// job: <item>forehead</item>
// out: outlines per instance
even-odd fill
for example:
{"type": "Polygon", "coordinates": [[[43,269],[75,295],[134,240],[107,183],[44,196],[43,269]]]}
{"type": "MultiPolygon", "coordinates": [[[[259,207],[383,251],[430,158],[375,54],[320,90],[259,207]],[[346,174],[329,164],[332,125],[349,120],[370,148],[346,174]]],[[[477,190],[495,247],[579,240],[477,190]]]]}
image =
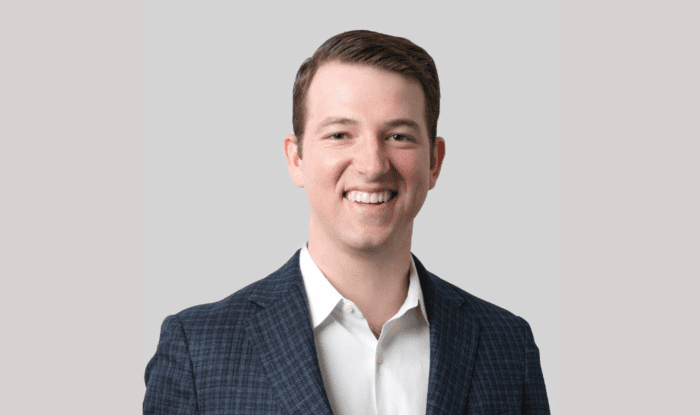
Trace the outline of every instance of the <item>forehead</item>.
{"type": "Polygon", "coordinates": [[[364,123],[380,122],[392,118],[411,118],[422,126],[421,130],[425,131],[425,101],[423,91],[418,81],[401,74],[366,65],[331,62],[322,65],[317,71],[309,87],[307,97],[307,125],[312,129],[326,118],[331,116],[352,118],[364,123]]]}

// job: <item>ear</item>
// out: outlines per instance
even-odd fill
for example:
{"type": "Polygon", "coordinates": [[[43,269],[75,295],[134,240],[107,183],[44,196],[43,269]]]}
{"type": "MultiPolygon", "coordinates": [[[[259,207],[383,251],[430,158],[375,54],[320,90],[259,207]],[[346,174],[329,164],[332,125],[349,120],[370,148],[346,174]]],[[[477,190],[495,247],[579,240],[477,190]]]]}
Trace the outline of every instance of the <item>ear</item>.
{"type": "Polygon", "coordinates": [[[430,184],[429,189],[432,190],[435,186],[441,170],[442,165],[445,155],[445,140],[441,137],[437,137],[435,143],[435,147],[433,153],[434,158],[431,161],[431,165],[430,184]]]}
{"type": "Polygon", "coordinates": [[[284,151],[289,173],[295,185],[300,188],[304,188],[303,160],[298,155],[298,138],[293,134],[289,134],[285,136],[284,145],[284,151]]]}

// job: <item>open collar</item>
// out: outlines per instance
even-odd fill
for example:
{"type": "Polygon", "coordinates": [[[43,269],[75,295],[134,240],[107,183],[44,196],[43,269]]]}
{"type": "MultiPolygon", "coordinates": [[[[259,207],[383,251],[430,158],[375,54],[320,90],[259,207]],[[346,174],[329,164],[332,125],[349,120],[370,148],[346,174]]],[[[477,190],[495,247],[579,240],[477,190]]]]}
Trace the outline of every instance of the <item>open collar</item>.
{"type": "MultiPolygon", "coordinates": [[[[332,415],[331,408],[325,390],[316,351],[306,292],[299,262],[300,249],[283,267],[260,282],[252,289],[248,299],[260,308],[251,318],[246,328],[246,333],[264,368],[282,406],[290,414],[315,414],[332,415]]],[[[425,305],[425,312],[430,323],[430,368],[427,407],[427,415],[444,415],[464,412],[478,340],[479,324],[462,305],[467,301],[455,287],[428,272],[417,258],[412,256],[418,274],[425,305]]]]}
{"type": "MultiPolygon", "coordinates": [[[[300,250],[299,263],[309,308],[312,328],[316,329],[331,313],[336,307],[339,301],[346,300],[328,280],[313,260],[305,243],[300,250]]],[[[416,269],[415,262],[411,255],[411,265],[409,277],[409,285],[406,299],[396,314],[400,316],[418,304],[425,321],[429,324],[419,277],[416,269]]]]}

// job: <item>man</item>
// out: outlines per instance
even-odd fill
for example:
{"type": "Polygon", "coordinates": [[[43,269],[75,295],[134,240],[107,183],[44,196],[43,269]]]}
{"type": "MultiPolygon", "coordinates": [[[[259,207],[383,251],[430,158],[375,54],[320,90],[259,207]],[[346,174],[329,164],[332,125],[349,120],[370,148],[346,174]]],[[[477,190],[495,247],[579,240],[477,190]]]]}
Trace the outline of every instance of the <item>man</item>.
{"type": "Polygon", "coordinates": [[[285,137],[284,150],[291,178],[297,186],[305,189],[310,203],[310,239],[280,270],[219,302],[190,308],[164,320],[157,352],[146,369],[147,390],[143,413],[156,414],[545,414],[549,411],[538,351],[529,326],[523,319],[473,296],[428,272],[410,250],[413,222],[429,192],[436,184],[445,154],[445,140],[437,135],[440,93],[437,72],[432,58],[421,48],[405,39],[367,31],[352,31],[330,38],[299,68],[293,91],[293,133],[285,137]]]}

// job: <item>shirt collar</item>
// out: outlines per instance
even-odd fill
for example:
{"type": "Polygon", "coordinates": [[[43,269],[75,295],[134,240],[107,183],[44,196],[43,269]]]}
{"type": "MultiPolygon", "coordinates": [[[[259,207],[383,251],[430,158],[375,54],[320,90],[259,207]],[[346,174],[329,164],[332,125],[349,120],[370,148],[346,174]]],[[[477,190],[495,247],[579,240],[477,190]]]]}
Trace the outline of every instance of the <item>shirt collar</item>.
{"type": "MultiPolygon", "coordinates": [[[[306,244],[304,244],[301,250],[299,259],[301,271],[309,305],[312,325],[314,329],[324,321],[331,313],[340,301],[346,300],[331,284],[316,265],[308,251],[306,244]]],[[[428,323],[427,314],[425,308],[423,295],[414,260],[411,255],[411,266],[408,291],[406,299],[397,313],[395,317],[399,317],[409,310],[419,305],[424,319],[428,323]]]]}

